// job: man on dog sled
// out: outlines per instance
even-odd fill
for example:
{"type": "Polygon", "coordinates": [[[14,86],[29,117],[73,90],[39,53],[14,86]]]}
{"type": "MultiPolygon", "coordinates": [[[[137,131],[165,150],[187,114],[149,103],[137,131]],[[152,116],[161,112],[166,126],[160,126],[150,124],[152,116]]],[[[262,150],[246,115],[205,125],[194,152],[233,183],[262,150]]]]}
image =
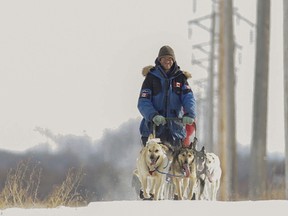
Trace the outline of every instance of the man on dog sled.
{"type": "Polygon", "coordinates": [[[143,145],[145,146],[148,139],[149,135],[153,133],[153,123],[157,126],[156,137],[160,138],[161,142],[170,144],[173,146],[181,146],[184,141],[184,145],[190,145],[189,136],[186,136],[186,129],[190,136],[195,129],[193,123],[196,117],[196,102],[192,91],[186,79],[191,78],[191,74],[187,72],[183,72],[177,64],[174,52],[172,48],[168,46],[163,46],[159,51],[158,56],[155,61],[155,66],[148,66],[143,69],[142,73],[145,77],[141,90],[138,102],[138,108],[143,118],[140,125],[140,132],[143,145]],[[169,117],[171,119],[177,118],[182,119],[182,124],[174,120],[169,121],[169,117]]]}
{"type": "Polygon", "coordinates": [[[148,139],[151,134],[160,139],[161,143],[171,145],[174,147],[188,147],[190,144],[190,137],[193,133],[195,129],[193,124],[196,117],[196,102],[192,91],[187,81],[187,79],[191,77],[190,73],[181,70],[176,61],[174,52],[172,48],[168,46],[164,46],[160,48],[159,53],[155,61],[155,66],[148,66],[143,69],[142,73],[145,77],[141,90],[138,102],[138,108],[143,118],[140,125],[141,138],[143,146],[146,146],[148,139]],[[157,126],[155,130],[154,126],[157,126]]]}

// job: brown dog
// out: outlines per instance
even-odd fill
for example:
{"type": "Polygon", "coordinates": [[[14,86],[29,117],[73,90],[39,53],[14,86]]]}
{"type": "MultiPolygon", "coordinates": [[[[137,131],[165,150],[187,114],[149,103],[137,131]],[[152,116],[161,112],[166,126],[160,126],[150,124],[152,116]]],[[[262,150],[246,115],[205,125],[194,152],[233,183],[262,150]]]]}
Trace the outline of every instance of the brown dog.
{"type": "Polygon", "coordinates": [[[195,184],[197,180],[196,169],[196,165],[195,154],[192,148],[187,148],[183,147],[178,150],[175,151],[175,155],[173,161],[171,165],[171,174],[176,191],[175,191],[178,196],[178,199],[184,200],[185,195],[187,192],[187,199],[192,200],[195,184]]]}

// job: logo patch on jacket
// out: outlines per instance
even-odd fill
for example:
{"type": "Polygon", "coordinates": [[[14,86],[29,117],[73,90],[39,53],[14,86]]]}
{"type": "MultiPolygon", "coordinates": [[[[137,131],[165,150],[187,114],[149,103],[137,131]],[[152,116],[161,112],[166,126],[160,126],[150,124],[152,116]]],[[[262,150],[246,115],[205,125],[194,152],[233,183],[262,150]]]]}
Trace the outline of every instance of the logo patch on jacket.
{"type": "Polygon", "coordinates": [[[150,91],[146,89],[142,90],[140,94],[140,98],[145,98],[150,99],[150,91]]]}
{"type": "Polygon", "coordinates": [[[177,88],[181,88],[181,83],[179,82],[175,82],[175,87],[177,88]]]}

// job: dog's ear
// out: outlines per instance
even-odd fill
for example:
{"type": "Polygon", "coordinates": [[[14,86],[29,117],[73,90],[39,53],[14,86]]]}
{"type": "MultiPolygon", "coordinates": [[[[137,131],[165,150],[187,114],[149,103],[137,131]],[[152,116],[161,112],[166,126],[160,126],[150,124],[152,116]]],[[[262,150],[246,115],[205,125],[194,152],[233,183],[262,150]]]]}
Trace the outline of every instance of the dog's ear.
{"type": "Polygon", "coordinates": [[[148,138],[148,140],[153,139],[155,138],[153,134],[151,133],[148,138]]]}
{"type": "Polygon", "coordinates": [[[166,153],[170,153],[168,152],[173,153],[174,151],[174,147],[169,144],[160,144],[162,148],[165,152],[166,153]]]}
{"type": "Polygon", "coordinates": [[[167,152],[168,154],[169,148],[167,145],[163,144],[159,144],[166,154],[167,152]]]}
{"type": "Polygon", "coordinates": [[[206,153],[205,147],[203,146],[201,150],[201,152],[206,153]]]}
{"type": "Polygon", "coordinates": [[[180,152],[180,151],[182,147],[180,146],[175,146],[174,149],[173,153],[173,157],[177,157],[180,152]]]}
{"type": "Polygon", "coordinates": [[[207,152],[204,146],[202,147],[203,149],[203,153],[206,155],[207,152]]]}
{"type": "Polygon", "coordinates": [[[189,148],[195,151],[196,151],[196,148],[198,140],[195,136],[193,142],[190,143],[189,148]]]}
{"type": "Polygon", "coordinates": [[[193,142],[192,141],[188,147],[190,149],[194,150],[195,152],[196,148],[196,143],[193,142]]]}
{"type": "Polygon", "coordinates": [[[163,144],[170,150],[168,151],[174,152],[175,148],[175,147],[168,143],[163,144]]]}

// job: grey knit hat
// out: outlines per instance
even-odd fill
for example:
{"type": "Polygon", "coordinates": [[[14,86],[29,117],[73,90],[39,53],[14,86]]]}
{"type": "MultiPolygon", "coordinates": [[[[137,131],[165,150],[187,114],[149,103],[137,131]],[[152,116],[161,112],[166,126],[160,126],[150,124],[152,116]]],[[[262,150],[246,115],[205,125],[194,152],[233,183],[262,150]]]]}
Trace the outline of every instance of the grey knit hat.
{"type": "Polygon", "coordinates": [[[175,55],[173,50],[170,46],[164,45],[166,46],[162,46],[159,51],[158,58],[159,61],[161,57],[166,56],[167,56],[167,55],[172,57],[174,62],[175,60],[175,55]]]}

